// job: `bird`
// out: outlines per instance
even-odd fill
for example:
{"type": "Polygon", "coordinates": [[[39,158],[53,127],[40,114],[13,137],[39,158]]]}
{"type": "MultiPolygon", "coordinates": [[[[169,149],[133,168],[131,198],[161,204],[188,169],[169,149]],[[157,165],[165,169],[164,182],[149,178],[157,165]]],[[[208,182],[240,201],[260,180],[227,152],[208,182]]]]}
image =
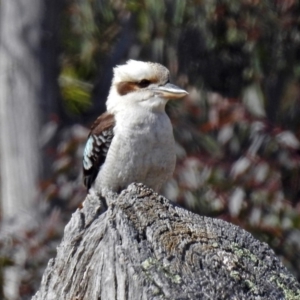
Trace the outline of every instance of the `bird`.
{"type": "Polygon", "coordinates": [[[171,122],[165,110],[166,105],[169,100],[180,99],[189,93],[170,82],[170,74],[168,69],[159,63],[129,60],[125,64],[116,66],[113,70],[113,77],[106,104],[107,111],[98,117],[92,126],[84,149],[83,160],[83,166],[84,184],[88,191],[92,189],[101,195],[105,195],[108,192],[120,192],[133,182],[143,183],[158,193],[166,181],[172,177],[176,163],[175,144],[171,122]]]}

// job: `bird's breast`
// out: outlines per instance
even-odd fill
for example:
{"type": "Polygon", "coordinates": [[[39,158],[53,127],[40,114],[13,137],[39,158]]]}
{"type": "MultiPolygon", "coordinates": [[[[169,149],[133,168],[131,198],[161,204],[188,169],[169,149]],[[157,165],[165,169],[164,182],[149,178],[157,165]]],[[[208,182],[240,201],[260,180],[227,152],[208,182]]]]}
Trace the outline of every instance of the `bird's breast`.
{"type": "Polygon", "coordinates": [[[116,120],[116,125],[114,129],[114,137],[107,155],[105,166],[103,173],[104,177],[109,176],[114,178],[122,188],[133,182],[141,182],[158,191],[165,182],[172,176],[175,165],[175,161],[173,129],[168,117],[165,113],[163,114],[140,116],[129,116],[116,120]]]}

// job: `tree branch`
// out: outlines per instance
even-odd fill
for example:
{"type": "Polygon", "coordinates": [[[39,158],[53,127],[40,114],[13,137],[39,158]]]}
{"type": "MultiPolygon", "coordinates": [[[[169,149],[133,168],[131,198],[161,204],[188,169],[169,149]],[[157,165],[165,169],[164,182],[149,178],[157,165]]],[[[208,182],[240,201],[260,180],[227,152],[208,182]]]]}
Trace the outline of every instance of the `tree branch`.
{"type": "Polygon", "coordinates": [[[300,299],[300,285],[275,256],[274,252],[265,244],[254,239],[250,234],[238,227],[221,220],[199,216],[176,206],[163,197],[155,193],[141,184],[132,184],[119,195],[110,195],[105,198],[109,208],[104,211],[99,198],[89,195],[85,201],[83,208],[77,210],[66,227],[63,240],[58,248],[57,257],[50,260],[43,277],[40,289],[32,300],[53,299],[90,299],[233,299],[300,299]]]}

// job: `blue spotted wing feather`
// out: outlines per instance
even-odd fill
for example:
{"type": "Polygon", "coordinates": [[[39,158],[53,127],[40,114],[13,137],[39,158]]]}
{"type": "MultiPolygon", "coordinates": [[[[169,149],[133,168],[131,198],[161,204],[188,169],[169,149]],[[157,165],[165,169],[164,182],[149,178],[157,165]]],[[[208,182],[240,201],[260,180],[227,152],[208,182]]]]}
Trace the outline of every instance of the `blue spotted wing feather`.
{"type": "Polygon", "coordinates": [[[89,189],[95,180],[99,171],[101,167],[105,161],[107,153],[114,135],[113,130],[115,123],[114,116],[108,113],[104,113],[96,120],[92,126],[84,151],[83,158],[83,167],[84,181],[84,185],[89,189]]]}

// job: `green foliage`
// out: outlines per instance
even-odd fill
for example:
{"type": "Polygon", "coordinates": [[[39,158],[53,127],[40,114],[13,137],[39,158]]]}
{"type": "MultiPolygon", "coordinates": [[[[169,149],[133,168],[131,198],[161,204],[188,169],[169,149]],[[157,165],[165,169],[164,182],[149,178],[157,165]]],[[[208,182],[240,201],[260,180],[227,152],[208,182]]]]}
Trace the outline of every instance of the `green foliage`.
{"type": "Polygon", "coordinates": [[[73,113],[79,113],[87,108],[91,106],[90,98],[91,100],[91,94],[93,86],[90,84],[79,79],[75,69],[71,67],[66,67],[62,70],[59,81],[61,89],[62,96],[64,100],[66,106],[68,110],[73,113]]]}
{"type": "Polygon", "coordinates": [[[108,54],[121,27],[116,21],[119,11],[108,1],[98,1],[90,0],[88,1],[74,0],[70,1],[64,12],[62,25],[63,33],[63,41],[62,65],[60,78],[60,82],[62,90],[62,95],[66,109],[71,113],[80,114],[90,107],[91,103],[91,94],[93,86],[90,82],[95,79],[98,71],[100,59],[108,54]]]}

